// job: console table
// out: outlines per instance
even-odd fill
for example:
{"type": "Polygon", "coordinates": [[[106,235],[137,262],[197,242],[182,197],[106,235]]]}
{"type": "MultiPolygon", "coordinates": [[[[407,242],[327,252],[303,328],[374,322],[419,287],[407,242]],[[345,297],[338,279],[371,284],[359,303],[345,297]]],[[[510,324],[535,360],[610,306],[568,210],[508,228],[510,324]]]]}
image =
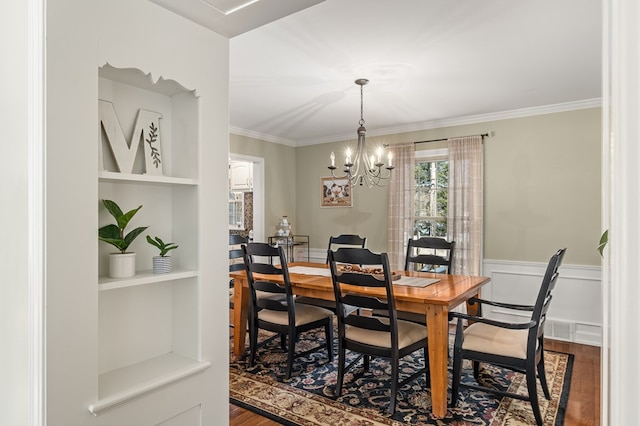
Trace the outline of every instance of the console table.
{"type": "Polygon", "coordinates": [[[304,261],[309,261],[310,254],[309,249],[309,235],[292,235],[290,236],[268,236],[268,244],[274,246],[284,246],[286,251],[288,262],[304,261]]]}

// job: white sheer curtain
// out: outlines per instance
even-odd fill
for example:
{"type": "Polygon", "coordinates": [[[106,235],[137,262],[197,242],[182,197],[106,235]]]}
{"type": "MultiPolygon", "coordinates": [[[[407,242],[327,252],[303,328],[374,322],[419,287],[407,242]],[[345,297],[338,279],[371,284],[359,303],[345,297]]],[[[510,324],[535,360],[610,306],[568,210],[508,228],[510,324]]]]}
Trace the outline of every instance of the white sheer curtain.
{"type": "Polygon", "coordinates": [[[388,245],[387,252],[389,256],[390,265],[392,269],[403,269],[406,245],[413,232],[415,179],[415,144],[405,144],[391,145],[389,148],[392,154],[395,165],[389,185],[388,245]]]}
{"type": "Polygon", "coordinates": [[[453,269],[453,274],[480,275],[481,269],[483,238],[483,152],[482,135],[448,139],[449,163],[448,231],[450,239],[456,241],[453,269]]]}

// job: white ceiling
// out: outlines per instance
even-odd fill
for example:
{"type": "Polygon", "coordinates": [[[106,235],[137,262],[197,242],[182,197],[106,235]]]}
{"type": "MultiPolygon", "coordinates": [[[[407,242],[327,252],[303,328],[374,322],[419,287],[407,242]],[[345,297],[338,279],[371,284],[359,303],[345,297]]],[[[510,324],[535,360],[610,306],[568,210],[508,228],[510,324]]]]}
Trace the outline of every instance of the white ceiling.
{"type": "MultiPolygon", "coordinates": [[[[233,132],[298,146],[315,143],[355,138],[360,112],[359,86],[353,84],[356,78],[367,78],[371,82],[364,87],[364,117],[369,135],[425,129],[501,117],[598,106],[601,98],[601,0],[326,0],[317,4],[233,37],[230,42],[230,119],[233,132]]],[[[245,8],[249,9],[267,0],[262,0],[245,8]]],[[[158,3],[172,0],[153,0],[158,3]]]]}

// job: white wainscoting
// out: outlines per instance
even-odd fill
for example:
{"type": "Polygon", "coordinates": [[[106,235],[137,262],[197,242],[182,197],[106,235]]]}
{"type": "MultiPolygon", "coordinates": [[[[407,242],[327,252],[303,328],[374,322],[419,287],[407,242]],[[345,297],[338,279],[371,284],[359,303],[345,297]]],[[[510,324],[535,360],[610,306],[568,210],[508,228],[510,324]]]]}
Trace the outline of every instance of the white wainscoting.
{"type": "MultiPolygon", "coordinates": [[[[601,267],[578,265],[565,265],[560,267],[560,272],[547,318],[545,337],[555,339],[596,346],[601,346],[602,336],[601,267]]],[[[481,297],[492,300],[523,304],[533,304],[546,268],[546,263],[493,260],[483,260],[483,275],[491,278],[491,282],[483,287],[481,297]]],[[[524,319],[509,310],[484,306],[484,314],[493,318],[508,321],[520,322],[524,319]]],[[[326,249],[312,248],[310,252],[310,261],[321,263],[326,262],[326,249]]]]}
{"type": "Polygon", "coordinates": [[[319,249],[321,248],[310,248],[309,253],[309,261],[312,262],[321,263],[325,263],[327,258],[327,248],[319,249]]]}
{"type": "MultiPolygon", "coordinates": [[[[559,270],[560,274],[555,289],[552,294],[553,298],[548,312],[545,337],[601,347],[602,336],[601,267],[577,265],[562,265],[559,270]]],[[[535,299],[547,265],[542,263],[495,260],[483,260],[483,275],[490,277],[492,281],[482,288],[482,298],[512,303],[531,304],[535,299]]],[[[522,321],[522,318],[505,309],[485,307],[483,313],[493,318],[515,322],[522,321]]]]}

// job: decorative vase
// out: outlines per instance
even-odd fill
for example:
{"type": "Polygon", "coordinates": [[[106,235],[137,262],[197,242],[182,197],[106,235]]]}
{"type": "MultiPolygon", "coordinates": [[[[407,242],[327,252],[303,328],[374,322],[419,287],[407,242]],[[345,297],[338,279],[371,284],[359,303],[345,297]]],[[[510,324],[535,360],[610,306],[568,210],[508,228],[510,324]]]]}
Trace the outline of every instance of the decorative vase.
{"type": "Polygon", "coordinates": [[[109,277],[114,278],[129,278],[135,276],[136,268],[136,252],[130,253],[113,253],[109,254],[109,277]]]}
{"type": "Polygon", "coordinates": [[[172,271],[172,256],[154,256],[152,260],[153,262],[153,273],[156,274],[168,273],[172,271]]]}
{"type": "Polygon", "coordinates": [[[282,218],[278,224],[276,225],[277,235],[280,236],[287,236],[287,237],[291,235],[291,225],[288,220],[288,216],[282,216],[282,218]]]}

